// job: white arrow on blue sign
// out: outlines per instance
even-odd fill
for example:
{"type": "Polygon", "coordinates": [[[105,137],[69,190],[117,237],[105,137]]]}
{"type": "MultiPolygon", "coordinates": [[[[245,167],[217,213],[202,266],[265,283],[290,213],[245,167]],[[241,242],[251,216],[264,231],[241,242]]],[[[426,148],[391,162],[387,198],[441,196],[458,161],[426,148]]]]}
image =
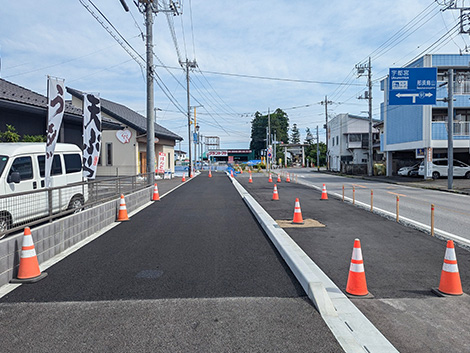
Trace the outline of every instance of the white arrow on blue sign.
{"type": "Polygon", "coordinates": [[[390,68],[389,75],[389,105],[432,105],[436,104],[437,70],[437,68],[390,68]]]}

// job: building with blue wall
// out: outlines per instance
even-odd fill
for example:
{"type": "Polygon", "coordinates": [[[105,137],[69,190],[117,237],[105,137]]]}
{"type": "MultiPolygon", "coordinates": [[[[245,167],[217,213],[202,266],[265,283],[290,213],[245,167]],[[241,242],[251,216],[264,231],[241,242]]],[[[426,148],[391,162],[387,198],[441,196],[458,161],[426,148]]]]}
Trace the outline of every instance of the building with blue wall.
{"type": "Polygon", "coordinates": [[[384,101],[381,105],[381,119],[384,123],[381,135],[381,150],[387,154],[387,175],[391,175],[404,165],[409,165],[424,158],[423,151],[432,148],[433,158],[447,158],[447,121],[448,114],[447,103],[438,100],[448,96],[447,85],[448,69],[454,69],[454,158],[467,163],[470,162],[469,148],[470,147],[470,55],[436,54],[427,54],[405,66],[408,68],[437,67],[437,103],[433,105],[389,105],[389,90],[388,77],[381,81],[381,88],[384,93],[384,101]]]}

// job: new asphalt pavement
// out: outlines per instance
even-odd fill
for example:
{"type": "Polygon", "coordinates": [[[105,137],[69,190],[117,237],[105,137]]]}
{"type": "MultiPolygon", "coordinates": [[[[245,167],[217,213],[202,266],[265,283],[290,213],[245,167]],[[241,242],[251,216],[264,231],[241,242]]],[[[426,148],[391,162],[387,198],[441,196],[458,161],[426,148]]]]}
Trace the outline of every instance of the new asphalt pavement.
{"type": "Polygon", "coordinates": [[[1,351],[10,352],[131,352],[287,352],[291,351],[338,352],[341,348],[289,269],[281,259],[225,174],[214,173],[212,179],[203,174],[194,178],[164,197],[131,217],[130,222],[123,222],[47,270],[49,276],[36,284],[23,285],[0,299],[0,319],[1,351]]]}

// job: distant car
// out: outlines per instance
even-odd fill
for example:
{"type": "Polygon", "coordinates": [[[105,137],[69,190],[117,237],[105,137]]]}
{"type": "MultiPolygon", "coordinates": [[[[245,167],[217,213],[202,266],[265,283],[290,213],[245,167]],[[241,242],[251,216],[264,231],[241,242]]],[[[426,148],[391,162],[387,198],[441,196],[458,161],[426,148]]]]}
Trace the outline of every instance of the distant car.
{"type": "MultiPolygon", "coordinates": [[[[431,173],[433,179],[437,179],[440,177],[448,177],[448,162],[447,158],[440,158],[432,160],[432,175],[431,173]]],[[[454,159],[453,164],[453,175],[456,177],[464,177],[470,180],[470,166],[458,160],[454,159]]],[[[421,162],[418,173],[420,176],[424,176],[424,162],[421,162]]]]}
{"type": "Polygon", "coordinates": [[[398,175],[403,176],[410,176],[417,175],[420,163],[416,163],[416,164],[407,167],[403,167],[398,170],[398,175]],[[417,173],[412,173],[415,172],[417,173]]]}

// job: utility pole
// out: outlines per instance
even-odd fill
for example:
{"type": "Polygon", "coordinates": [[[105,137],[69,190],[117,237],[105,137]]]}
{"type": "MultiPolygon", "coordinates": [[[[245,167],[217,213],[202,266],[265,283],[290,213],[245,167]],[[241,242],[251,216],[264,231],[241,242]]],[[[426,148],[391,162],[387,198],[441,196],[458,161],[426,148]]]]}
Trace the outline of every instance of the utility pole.
{"type": "Polygon", "coordinates": [[[448,189],[451,190],[453,189],[453,129],[454,112],[453,101],[453,90],[454,82],[453,73],[454,75],[453,69],[449,69],[448,72],[448,189]]]}
{"type": "Polygon", "coordinates": [[[180,64],[183,68],[184,65],[186,71],[187,91],[187,109],[188,131],[188,145],[189,159],[188,172],[188,176],[190,176],[192,172],[192,164],[191,141],[191,113],[190,108],[191,110],[190,101],[190,85],[189,70],[192,68],[196,68],[197,64],[195,60],[190,62],[187,58],[185,62],[182,62],[181,60],[180,64]]]}
{"type": "MultiPolygon", "coordinates": [[[[153,14],[160,12],[170,12],[176,15],[180,14],[178,10],[179,4],[173,0],[169,0],[169,9],[159,9],[157,0],[139,0],[134,2],[141,13],[145,15],[146,37],[146,70],[147,90],[146,94],[147,98],[146,114],[147,122],[146,161],[146,173],[155,173],[155,118],[156,114],[154,111],[154,81],[155,77],[154,73],[153,56],[153,14]]],[[[125,0],[120,0],[121,4],[126,12],[130,12],[125,0]]],[[[153,178],[150,182],[153,183],[153,178]]]]}
{"type": "MultiPolygon", "coordinates": [[[[271,131],[270,114],[270,108],[268,108],[268,151],[271,147],[271,131]]],[[[267,161],[268,171],[272,170],[271,169],[271,166],[270,159],[267,153],[267,161]]]]}
{"type": "Polygon", "coordinates": [[[368,64],[356,64],[357,74],[360,78],[365,72],[367,69],[368,81],[368,89],[363,96],[358,97],[358,99],[368,99],[369,110],[368,111],[369,116],[368,151],[369,156],[368,159],[367,172],[368,170],[368,176],[373,176],[373,145],[372,122],[372,74],[371,59],[369,56],[368,64]]]}
{"type": "MultiPolygon", "coordinates": [[[[147,76],[147,125],[146,166],[146,173],[154,173],[155,169],[155,146],[154,115],[154,99],[153,56],[153,18],[152,3],[148,3],[145,5],[146,27],[146,46],[147,76]]],[[[154,183],[154,178],[152,178],[150,183],[154,183]]]]}
{"type": "Polygon", "coordinates": [[[332,104],[333,103],[332,101],[328,101],[327,96],[325,96],[325,100],[320,102],[321,104],[325,106],[325,125],[324,125],[326,132],[326,166],[328,171],[330,169],[329,162],[329,152],[328,145],[329,145],[328,141],[329,137],[328,130],[328,104],[332,104]]]}
{"type": "Polygon", "coordinates": [[[373,174],[373,144],[372,121],[372,74],[371,61],[371,57],[369,57],[368,66],[368,86],[369,94],[368,92],[369,114],[369,161],[368,176],[372,176],[373,174]]]}
{"type": "Polygon", "coordinates": [[[317,171],[320,171],[319,161],[320,157],[319,144],[319,129],[317,124],[316,131],[317,148],[317,171]]]}

